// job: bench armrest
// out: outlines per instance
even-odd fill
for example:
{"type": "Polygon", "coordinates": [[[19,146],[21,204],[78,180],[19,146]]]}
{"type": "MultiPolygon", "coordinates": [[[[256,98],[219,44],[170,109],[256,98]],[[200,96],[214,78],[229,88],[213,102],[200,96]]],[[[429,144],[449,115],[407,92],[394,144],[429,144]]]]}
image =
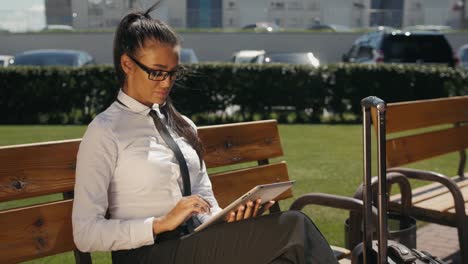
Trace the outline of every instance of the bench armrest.
{"type": "MultiPolygon", "coordinates": [[[[307,205],[320,205],[339,209],[343,209],[354,212],[362,216],[363,210],[363,201],[355,198],[323,193],[308,193],[297,198],[290,206],[289,210],[301,210],[307,205]]],[[[372,216],[373,214],[373,221],[376,222],[378,213],[377,209],[373,206],[372,216]]]]}
{"type": "MultiPolygon", "coordinates": [[[[386,176],[387,182],[389,186],[387,191],[390,193],[390,189],[393,184],[398,184],[400,189],[401,197],[401,214],[404,216],[408,216],[411,208],[412,202],[412,195],[410,183],[405,175],[399,172],[388,172],[386,176]]],[[[377,195],[378,181],[378,177],[373,177],[371,181],[374,203],[376,203],[377,195]]],[[[361,184],[356,191],[353,197],[362,200],[363,198],[363,184],[361,184]]],[[[386,198],[389,199],[389,197],[386,198]]]]}
{"type": "Polygon", "coordinates": [[[393,172],[400,173],[407,177],[407,178],[427,181],[436,182],[440,183],[447,188],[451,193],[454,199],[454,206],[458,221],[464,222],[463,221],[465,214],[465,208],[464,199],[462,194],[459,188],[454,180],[447,176],[436,172],[420,170],[407,168],[401,168],[397,167],[388,169],[387,172],[393,172]]]}
{"type": "MultiPolygon", "coordinates": [[[[336,195],[323,193],[308,193],[297,198],[292,204],[288,210],[302,210],[305,206],[310,205],[318,205],[330,207],[340,209],[344,209],[353,212],[354,218],[350,217],[349,222],[349,228],[350,241],[354,242],[360,240],[361,225],[363,210],[363,201],[355,198],[336,195]]],[[[378,216],[377,209],[374,207],[372,207],[372,212],[373,222],[377,224],[378,216]]],[[[349,256],[346,254],[334,254],[338,259],[349,256]]],[[[355,244],[350,244],[351,249],[355,244]]]]}

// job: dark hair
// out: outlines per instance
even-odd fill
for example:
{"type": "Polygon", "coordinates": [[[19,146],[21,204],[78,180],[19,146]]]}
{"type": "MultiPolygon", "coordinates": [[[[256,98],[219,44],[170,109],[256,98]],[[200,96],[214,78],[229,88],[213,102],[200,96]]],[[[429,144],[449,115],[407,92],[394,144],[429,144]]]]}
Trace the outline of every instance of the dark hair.
{"type": "MultiPolygon", "coordinates": [[[[161,1],[158,1],[146,11],[133,11],[123,17],[117,28],[114,39],[113,55],[114,59],[114,66],[120,87],[124,87],[126,80],[126,75],[121,66],[121,56],[125,54],[135,57],[139,49],[142,48],[147,40],[154,40],[164,44],[175,46],[180,44],[180,38],[168,25],[161,21],[150,16],[150,13],[160,5],[161,1]]],[[[168,97],[163,111],[168,120],[168,124],[176,133],[185,138],[198,154],[201,167],[203,156],[203,147],[195,129],[188,123],[176,109],[172,103],[171,99],[168,97]]]]}

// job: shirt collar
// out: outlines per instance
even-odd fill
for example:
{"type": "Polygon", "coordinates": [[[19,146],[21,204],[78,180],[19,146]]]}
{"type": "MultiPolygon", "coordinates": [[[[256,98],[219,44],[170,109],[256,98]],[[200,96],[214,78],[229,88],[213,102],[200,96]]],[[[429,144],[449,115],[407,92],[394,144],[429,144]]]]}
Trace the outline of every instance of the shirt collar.
{"type": "Polygon", "coordinates": [[[152,108],[150,108],[147,106],[141,103],[132,97],[128,95],[121,89],[120,89],[117,97],[126,107],[129,111],[146,116],[148,115],[151,109],[155,110],[160,118],[164,118],[164,115],[162,115],[159,108],[165,106],[166,102],[160,105],[161,104],[153,104],[152,108]]]}

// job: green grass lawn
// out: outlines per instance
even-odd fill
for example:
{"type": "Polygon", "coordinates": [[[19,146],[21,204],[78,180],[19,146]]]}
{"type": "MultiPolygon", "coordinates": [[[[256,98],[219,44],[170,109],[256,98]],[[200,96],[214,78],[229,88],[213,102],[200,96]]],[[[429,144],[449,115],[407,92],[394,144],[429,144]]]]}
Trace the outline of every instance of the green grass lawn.
{"type": "MultiPolygon", "coordinates": [[[[362,160],[361,127],[357,125],[280,125],[280,133],[285,155],[281,160],[287,160],[290,177],[297,181],[294,190],[294,197],[310,192],[320,192],[352,196],[355,190],[361,182],[362,176],[362,160]]],[[[85,126],[0,126],[0,145],[20,144],[43,141],[78,138],[82,136],[86,128],[85,126]]],[[[309,206],[304,210],[314,221],[331,244],[344,245],[344,230],[343,223],[347,216],[347,212],[340,210],[314,206],[309,206]]],[[[416,163],[410,167],[434,170],[449,175],[455,175],[458,162],[457,154],[451,154],[433,160],[416,163]]],[[[27,263],[74,263],[73,253],[66,253],[29,262],[27,263]]],[[[110,263],[109,253],[93,253],[93,263],[110,263]]],[[[0,209],[20,205],[17,203],[0,203],[0,209]]],[[[284,210],[292,203],[292,199],[280,203],[284,210]]],[[[58,195],[41,198],[41,201],[57,199],[58,195]]]]}

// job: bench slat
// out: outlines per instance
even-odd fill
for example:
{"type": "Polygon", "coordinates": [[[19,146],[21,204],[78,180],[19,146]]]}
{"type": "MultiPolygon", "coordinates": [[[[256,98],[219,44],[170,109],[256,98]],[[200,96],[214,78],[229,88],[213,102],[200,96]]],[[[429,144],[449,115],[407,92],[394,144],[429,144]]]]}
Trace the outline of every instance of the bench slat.
{"type": "Polygon", "coordinates": [[[420,101],[413,101],[398,103],[393,103],[388,105],[386,119],[386,132],[390,133],[443,124],[452,124],[461,121],[468,121],[468,96],[461,96],[459,97],[453,97],[420,101]]]}
{"type": "Polygon", "coordinates": [[[0,258],[3,263],[14,263],[73,250],[75,247],[73,242],[71,221],[72,203],[71,199],[47,204],[28,207],[29,208],[16,209],[0,212],[0,241],[2,241],[0,248],[0,258]]]}
{"type": "Polygon", "coordinates": [[[73,190],[75,173],[76,155],[81,139],[57,142],[49,142],[38,144],[19,145],[8,147],[0,147],[0,187],[0,202],[48,194],[57,193],[73,190]]]}
{"type": "MultiPolygon", "coordinates": [[[[468,202],[465,202],[465,213],[468,214],[468,202]]],[[[454,214],[455,214],[455,208],[452,208],[447,211],[448,212],[454,214]]]]}
{"type": "MultiPolygon", "coordinates": [[[[457,222],[455,216],[455,214],[446,212],[442,212],[435,210],[424,208],[412,207],[410,211],[410,215],[416,218],[416,219],[428,222],[451,226],[453,227],[457,227],[457,222]]],[[[399,212],[401,208],[401,203],[389,202],[389,210],[399,212]]]]}
{"type": "Polygon", "coordinates": [[[234,124],[220,125],[198,128],[198,134],[202,141],[205,148],[205,161],[208,168],[212,168],[216,167],[261,160],[282,156],[283,154],[276,120],[268,120],[266,121],[247,122],[239,124],[234,124]]]}
{"type": "MultiPolygon", "coordinates": [[[[450,192],[446,187],[439,183],[433,183],[431,184],[425,185],[418,188],[413,189],[412,194],[412,204],[418,203],[436,196],[450,192]]],[[[459,188],[463,188],[468,186],[468,178],[461,178],[458,176],[452,178],[456,183],[459,188]]],[[[390,197],[390,201],[401,201],[401,194],[395,194],[390,197]]]]}
{"type": "MultiPolygon", "coordinates": [[[[443,212],[445,212],[449,210],[454,207],[454,202],[452,194],[447,192],[448,193],[445,193],[427,200],[422,201],[414,204],[412,205],[414,206],[422,208],[426,208],[443,212]]],[[[464,199],[464,203],[468,201],[468,186],[467,186],[459,190],[463,193],[462,194],[464,199]]]]}
{"type": "Polygon", "coordinates": [[[408,136],[387,140],[386,144],[387,152],[387,167],[394,167],[440,155],[456,151],[462,150],[468,147],[468,126],[461,126],[416,135],[408,136]]]}
{"type": "MultiPolygon", "coordinates": [[[[233,171],[214,174],[209,176],[213,185],[213,190],[214,194],[217,199],[220,206],[225,207],[245,193],[257,185],[262,184],[285,181],[289,180],[286,163],[284,162],[275,164],[267,165],[244,169],[233,171]]],[[[290,190],[280,196],[277,200],[280,200],[292,197],[292,191],[290,190]]]]}

